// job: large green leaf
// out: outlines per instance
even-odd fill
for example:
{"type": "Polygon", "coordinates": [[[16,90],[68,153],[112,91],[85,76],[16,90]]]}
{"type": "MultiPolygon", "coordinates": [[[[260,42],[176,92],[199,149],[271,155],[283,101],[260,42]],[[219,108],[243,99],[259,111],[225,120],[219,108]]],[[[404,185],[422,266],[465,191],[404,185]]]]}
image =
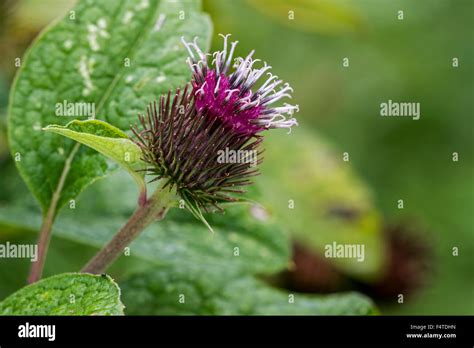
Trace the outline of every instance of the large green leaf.
{"type": "MultiPolygon", "coordinates": [[[[264,273],[275,272],[288,266],[289,250],[288,235],[271,219],[263,221],[253,215],[254,208],[249,205],[228,206],[225,214],[210,214],[207,218],[215,229],[215,233],[211,233],[186,210],[176,208],[171,210],[164,220],[155,223],[145,230],[130,246],[130,256],[121,256],[123,261],[138,259],[154,266],[176,264],[184,266],[194,264],[203,268],[216,267],[224,271],[231,270],[253,273],[264,273]]],[[[57,221],[53,229],[53,236],[59,238],[100,249],[127,220],[134,208],[137,195],[135,184],[122,172],[117,172],[106,180],[97,183],[88,189],[77,201],[74,209],[65,209],[57,221]]],[[[36,232],[41,222],[41,214],[33,208],[11,203],[6,206],[0,205],[0,236],[2,229],[20,228],[36,232]]],[[[50,246],[54,247],[54,238],[50,246]]]]}
{"type": "Polygon", "coordinates": [[[251,276],[244,276],[210,269],[204,270],[198,270],[192,268],[167,268],[159,269],[143,274],[134,275],[120,283],[124,293],[124,301],[128,314],[157,315],[201,314],[210,315],[359,315],[375,314],[376,311],[372,302],[364,296],[354,293],[319,296],[287,293],[281,290],[272,288],[251,276]]]}
{"type": "Polygon", "coordinates": [[[87,274],[74,274],[63,274],[44,279],[38,282],[23,288],[13,294],[0,303],[0,315],[122,315],[124,307],[120,300],[120,290],[116,283],[108,276],[99,276],[87,274]]]}
{"type": "Polygon", "coordinates": [[[94,149],[115,161],[128,171],[142,190],[145,186],[144,178],[146,165],[141,159],[142,153],[139,147],[133,142],[129,138],[123,131],[105,122],[97,120],[93,120],[81,121],[75,120],[70,122],[66,126],[50,125],[44,128],[45,131],[51,132],[62,135],[94,149]]]}
{"type": "Polygon", "coordinates": [[[261,175],[255,179],[260,192],[259,200],[274,216],[281,225],[290,231],[293,236],[315,251],[324,255],[325,247],[335,242],[339,244],[360,244],[365,246],[365,258],[361,263],[355,258],[338,258],[328,259],[341,269],[355,277],[370,281],[377,277],[384,263],[384,243],[379,213],[374,207],[370,190],[354,172],[349,162],[343,162],[343,151],[338,153],[325,141],[298,128],[289,135],[282,133],[271,134],[265,140],[265,160],[262,165],[261,175]]]}
{"type": "Polygon", "coordinates": [[[9,138],[12,154],[22,157],[16,163],[29,188],[39,201],[44,213],[48,208],[62,176],[66,179],[58,200],[58,208],[77,196],[87,185],[110,172],[112,167],[101,155],[82,146],[78,152],[74,141],[52,134],[42,133],[41,128],[51,124],[65,125],[71,117],[55,117],[57,103],[89,103],[95,106],[95,114],[97,118],[108,122],[121,129],[127,129],[135,121],[137,113],[144,110],[148,103],[173,88],[184,85],[190,77],[189,69],[185,61],[186,53],[179,40],[182,35],[189,39],[197,35],[205,45],[208,41],[211,27],[209,19],[199,11],[200,1],[173,0],[129,0],[98,2],[80,0],[67,16],[43,32],[27,52],[12,89],[9,107],[9,138]],[[68,170],[68,158],[71,165],[68,170]]]}

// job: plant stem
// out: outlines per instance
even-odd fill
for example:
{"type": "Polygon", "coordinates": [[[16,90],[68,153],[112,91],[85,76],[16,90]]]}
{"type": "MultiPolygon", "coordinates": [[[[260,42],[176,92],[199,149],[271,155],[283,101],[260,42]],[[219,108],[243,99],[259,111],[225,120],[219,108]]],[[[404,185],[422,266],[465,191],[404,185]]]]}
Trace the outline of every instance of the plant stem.
{"type": "Polygon", "coordinates": [[[174,194],[164,190],[157,189],[153,195],[147,200],[143,204],[139,204],[134,213],[127,222],[108,243],[105,247],[98,252],[80,272],[97,274],[104,273],[107,269],[120,255],[129,244],[147,227],[154,221],[163,219],[173,200],[174,194]]]}
{"type": "Polygon", "coordinates": [[[51,206],[48,211],[47,214],[43,220],[40,230],[37,244],[38,246],[38,256],[36,261],[32,263],[28,280],[29,284],[33,283],[37,281],[41,278],[44,266],[47,251],[51,237],[51,233],[53,222],[54,217],[55,207],[51,206]]]}
{"type": "Polygon", "coordinates": [[[30,273],[28,279],[29,284],[36,282],[41,278],[45,262],[46,255],[51,237],[51,233],[52,227],[56,213],[57,206],[65,181],[70,169],[72,160],[80,147],[80,143],[74,144],[74,146],[70,154],[66,160],[63,170],[56,189],[52,196],[50,205],[46,215],[44,216],[39,234],[37,245],[38,245],[38,256],[36,261],[32,263],[30,273]]]}

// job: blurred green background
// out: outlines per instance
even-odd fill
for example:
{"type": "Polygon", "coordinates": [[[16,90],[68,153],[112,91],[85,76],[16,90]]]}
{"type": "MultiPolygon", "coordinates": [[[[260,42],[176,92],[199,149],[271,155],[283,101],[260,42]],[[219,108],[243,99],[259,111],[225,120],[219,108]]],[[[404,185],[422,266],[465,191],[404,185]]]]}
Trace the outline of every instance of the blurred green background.
{"type": "MultiPolygon", "coordinates": [[[[429,284],[412,302],[387,307],[383,312],[401,314],[474,313],[474,219],[473,124],[474,72],[473,68],[474,2],[441,0],[399,1],[362,0],[358,1],[207,1],[205,8],[213,17],[216,33],[230,33],[242,43],[238,46],[242,53],[254,48],[257,56],[269,61],[280,77],[288,80],[294,89],[295,102],[300,105],[300,127],[321,133],[336,143],[341,152],[350,152],[350,162],[373,189],[376,205],[390,222],[404,217],[415,219],[429,228],[435,246],[434,277],[429,284]],[[409,118],[383,118],[379,116],[380,103],[388,100],[417,102],[421,103],[421,119],[415,122],[409,118]],[[404,210],[397,209],[397,199],[404,199],[404,210]],[[460,257],[452,257],[453,246],[459,247],[460,257]],[[459,67],[452,68],[452,57],[459,58],[459,67]],[[459,162],[452,162],[452,152],[459,152],[459,162]],[[342,67],[343,57],[349,57],[349,68],[342,67]],[[287,19],[289,10],[294,10],[294,20],[287,19]],[[398,10],[404,11],[404,20],[398,20],[398,10]]],[[[220,43],[217,38],[213,43],[217,48],[220,43]]]]}
{"type": "MultiPolygon", "coordinates": [[[[213,49],[220,49],[222,42],[217,33],[231,33],[233,39],[239,40],[236,54],[245,55],[252,49],[256,50],[255,56],[269,62],[276,74],[294,87],[293,102],[300,105],[298,117],[300,125],[291,141],[298,141],[298,134],[332,143],[334,160],[341,166],[349,166],[370,189],[370,195],[382,225],[404,223],[416,230],[423,230],[423,240],[433,252],[425,285],[403,304],[396,303],[396,298],[378,303],[383,314],[474,314],[474,217],[473,68],[474,2],[470,0],[384,0],[333,1],[303,0],[204,0],[204,10],[210,14],[215,26],[213,49]],[[382,118],[379,113],[380,104],[390,99],[394,101],[417,102],[421,103],[421,119],[415,122],[410,118],[382,118]],[[343,152],[349,152],[350,162],[344,165],[343,152]],[[453,163],[452,152],[459,152],[459,161],[453,163]],[[397,209],[398,199],[404,199],[404,209],[397,209]],[[459,58],[459,67],[452,67],[452,58],[459,58]],[[459,256],[452,256],[452,247],[459,247],[459,256]],[[349,58],[349,67],[342,66],[344,57],[349,58]],[[403,11],[403,20],[399,20],[399,11],[403,11]]],[[[0,11],[1,20],[0,55],[0,109],[3,133],[8,91],[15,70],[13,59],[21,55],[31,40],[42,27],[65,12],[73,2],[56,0],[30,1],[4,1],[0,11]]],[[[6,180],[6,170],[11,164],[4,134],[0,138],[0,165],[1,181],[6,180]]],[[[323,177],[322,182],[335,186],[324,188],[331,192],[340,184],[323,177]]],[[[298,183],[300,191],[304,193],[306,185],[311,186],[309,178],[298,183]]],[[[280,160],[284,162],[293,155],[280,149],[280,160]]],[[[350,201],[357,206],[359,198],[356,194],[350,201]]],[[[304,149],[311,153],[318,150],[309,146],[304,149]]],[[[314,200],[318,199],[316,190],[314,200]]]]}

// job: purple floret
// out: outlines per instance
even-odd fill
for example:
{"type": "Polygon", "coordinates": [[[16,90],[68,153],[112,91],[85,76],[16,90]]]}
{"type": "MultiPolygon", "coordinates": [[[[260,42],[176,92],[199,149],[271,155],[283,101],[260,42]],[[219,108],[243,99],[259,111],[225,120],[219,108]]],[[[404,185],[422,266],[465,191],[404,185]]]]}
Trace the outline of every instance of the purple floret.
{"type": "Polygon", "coordinates": [[[233,71],[230,72],[233,54],[238,41],[232,42],[228,53],[228,35],[224,37],[224,46],[222,51],[214,52],[211,66],[209,66],[207,57],[211,54],[204,54],[197,44],[197,38],[192,42],[182,40],[189,53],[188,63],[193,71],[193,79],[192,84],[197,108],[212,118],[219,118],[223,124],[228,126],[239,134],[254,135],[266,129],[279,128],[290,128],[298,123],[295,118],[287,118],[285,114],[291,116],[298,111],[298,105],[283,104],[283,106],[273,107],[272,104],[285,97],[291,98],[292,89],[286,82],[280,90],[275,90],[283,81],[267,71],[272,68],[265,63],[263,67],[253,68],[254,64],[261,60],[252,58],[253,50],[245,59],[240,57],[234,59],[233,71]],[[260,83],[263,74],[270,75],[264,82],[260,83]],[[258,84],[259,88],[253,88],[258,84]]]}
{"type": "Polygon", "coordinates": [[[207,112],[209,116],[220,118],[224,124],[232,128],[236,132],[248,135],[252,135],[264,130],[264,127],[252,123],[253,120],[257,120],[263,108],[261,105],[251,106],[244,110],[240,110],[239,101],[243,99],[250,99],[251,95],[250,91],[245,92],[241,98],[240,94],[240,89],[231,89],[229,78],[221,72],[218,87],[216,90],[218,79],[214,70],[209,70],[206,75],[204,84],[200,85],[196,83],[192,83],[196,94],[195,99],[195,104],[199,111],[207,112]]]}

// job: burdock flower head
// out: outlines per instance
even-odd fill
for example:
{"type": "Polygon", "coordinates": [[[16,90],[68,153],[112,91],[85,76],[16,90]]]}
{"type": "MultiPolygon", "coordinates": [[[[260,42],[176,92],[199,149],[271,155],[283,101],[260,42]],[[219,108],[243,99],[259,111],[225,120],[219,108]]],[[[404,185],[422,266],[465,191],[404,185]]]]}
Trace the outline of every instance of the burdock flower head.
{"type": "Polygon", "coordinates": [[[286,84],[279,91],[274,90],[283,82],[269,73],[270,77],[253,92],[253,88],[258,82],[262,75],[271,68],[265,63],[261,69],[252,68],[257,61],[252,59],[253,51],[244,59],[236,57],[233,72],[229,72],[232,57],[237,41],[231,44],[230,52],[227,51],[227,36],[224,36],[224,49],[215,53],[212,67],[208,65],[207,58],[208,54],[204,54],[197,45],[196,40],[192,43],[183,42],[190,54],[188,61],[193,72],[193,78],[190,85],[161,97],[159,101],[149,105],[145,115],[139,115],[140,126],[132,127],[136,142],[143,152],[143,159],[148,165],[148,173],[154,176],[153,180],[163,179],[163,186],[176,190],[177,195],[183,200],[187,209],[209,226],[202,215],[202,211],[222,210],[220,203],[241,201],[239,194],[243,193],[242,187],[252,183],[250,178],[258,174],[257,166],[262,160],[259,146],[263,139],[259,133],[267,129],[278,128],[290,128],[297,123],[294,118],[288,119],[283,115],[291,115],[299,108],[288,104],[278,107],[269,106],[284,97],[290,97],[289,93],[292,89],[286,84]]]}

